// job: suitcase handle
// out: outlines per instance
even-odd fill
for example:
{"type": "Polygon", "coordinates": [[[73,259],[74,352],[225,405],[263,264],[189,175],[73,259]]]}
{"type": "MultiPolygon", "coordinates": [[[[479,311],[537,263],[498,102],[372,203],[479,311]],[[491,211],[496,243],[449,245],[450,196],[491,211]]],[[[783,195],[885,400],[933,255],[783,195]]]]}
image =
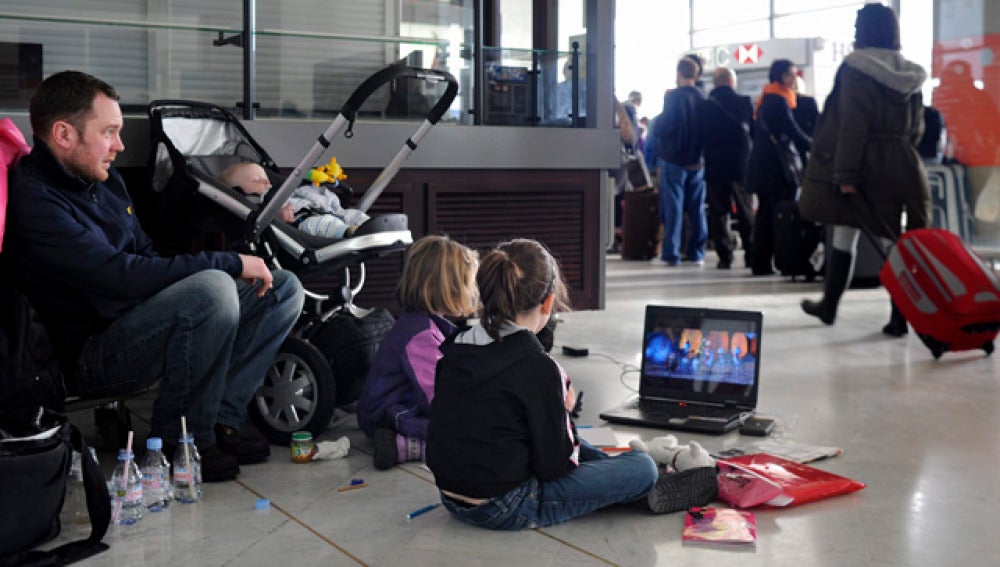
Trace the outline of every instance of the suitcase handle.
{"type": "Polygon", "coordinates": [[[894,236],[898,230],[894,230],[877,212],[869,197],[863,192],[855,189],[854,195],[859,196],[856,198],[852,198],[852,193],[843,194],[845,199],[851,202],[849,206],[854,213],[862,232],[863,232],[881,256],[884,261],[888,261],[888,251],[883,249],[882,245],[878,238],[867,221],[864,212],[866,212],[878,221],[882,230],[889,235],[893,245],[898,241],[898,236],[894,236]],[[858,205],[859,201],[863,201],[863,208],[858,205]]]}

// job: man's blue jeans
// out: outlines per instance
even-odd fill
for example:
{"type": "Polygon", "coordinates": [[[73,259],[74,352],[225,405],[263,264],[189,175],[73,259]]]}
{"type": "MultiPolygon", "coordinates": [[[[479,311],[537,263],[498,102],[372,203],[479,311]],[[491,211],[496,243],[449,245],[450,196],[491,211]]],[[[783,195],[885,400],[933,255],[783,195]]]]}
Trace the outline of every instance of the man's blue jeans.
{"type": "Polygon", "coordinates": [[[263,380],[283,341],[300,315],[304,299],[302,287],[295,275],[281,270],[273,271],[273,288],[261,298],[257,297],[258,285],[250,285],[219,270],[206,270],[192,275],[167,287],[126,313],[101,334],[91,337],[85,345],[80,358],[81,384],[88,396],[119,393],[160,381],[152,415],[151,432],[174,444],[180,435],[180,416],[186,416],[187,426],[199,446],[214,444],[214,424],[240,428],[244,422],[247,405],[263,380]]]}
{"type": "Polygon", "coordinates": [[[659,158],[658,163],[660,170],[660,217],[664,227],[664,235],[660,259],[673,264],[679,263],[684,214],[687,213],[692,230],[687,244],[686,257],[687,261],[703,261],[708,236],[707,223],[704,208],[706,189],[702,169],[690,170],[659,158]]]}
{"type": "Polygon", "coordinates": [[[451,513],[466,523],[481,527],[500,530],[512,530],[550,526],[613,504],[634,501],[645,497],[654,486],[658,478],[657,466],[651,457],[642,452],[632,451],[611,457],[583,441],[580,450],[580,465],[574,470],[558,480],[543,482],[532,476],[520,486],[501,496],[493,498],[478,506],[471,506],[442,494],[442,502],[451,513]]]}

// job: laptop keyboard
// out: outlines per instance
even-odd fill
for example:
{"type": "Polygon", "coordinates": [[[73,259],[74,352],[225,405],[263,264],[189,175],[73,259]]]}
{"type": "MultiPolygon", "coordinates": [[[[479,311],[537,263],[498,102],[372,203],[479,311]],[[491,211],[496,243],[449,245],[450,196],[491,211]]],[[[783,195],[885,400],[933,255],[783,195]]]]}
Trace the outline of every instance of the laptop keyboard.
{"type": "Polygon", "coordinates": [[[689,417],[693,416],[706,417],[719,417],[726,418],[734,415],[734,409],[730,408],[702,405],[680,405],[675,402],[636,399],[629,404],[630,409],[636,409],[640,410],[645,414],[659,414],[672,417],[689,417]]]}

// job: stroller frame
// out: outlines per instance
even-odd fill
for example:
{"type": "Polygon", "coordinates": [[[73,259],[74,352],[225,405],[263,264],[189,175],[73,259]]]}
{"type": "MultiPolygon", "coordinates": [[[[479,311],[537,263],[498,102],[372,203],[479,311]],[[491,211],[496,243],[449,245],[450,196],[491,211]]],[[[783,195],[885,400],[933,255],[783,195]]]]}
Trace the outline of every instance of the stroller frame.
{"type": "MultiPolygon", "coordinates": [[[[277,444],[287,444],[295,431],[310,431],[316,437],[326,429],[336,405],[336,368],[331,368],[325,355],[309,341],[329,318],[344,309],[360,317],[365,313],[353,305],[353,298],[365,284],[364,260],[404,251],[413,242],[405,214],[372,215],[363,234],[343,239],[322,238],[305,233],[275,217],[309,170],[330,147],[332,141],[339,133],[350,139],[359,107],[382,85],[400,78],[447,83],[444,93],[391,161],[376,178],[356,208],[364,212],[369,209],[420,142],[451,105],[458,91],[458,83],[450,73],[392,64],[371,75],[354,92],[331,123],[289,175],[283,179],[276,164],[231,112],[213,104],[184,100],[155,100],[148,105],[152,143],[150,158],[152,201],[160,218],[182,218],[211,201],[228,214],[230,232],[239,232],[238,242],[266,260],[273,267],[281,267],[280,255],[288,261],[291,270],[342,269],[341,304],[325,312],[322,306],[331,296],[307,290],[307,307],[291,335],[287,338],[250,404],[248,414],[264,435],[277,444]],[[243,195],[220,181],[218,175],[229,165],[247,160],[261,165],[274,181],[282,179],[279,189],[268,192],[262,207],[254,204],[243,195]],[[352,288],[350,268],[358,268],[359,280],[352,288]],[[197,125],[195,132],[183,131],[188,125],[197,125]]],[[[213,219],[196,219],[195,225],[212,225],[213,219]]]]}

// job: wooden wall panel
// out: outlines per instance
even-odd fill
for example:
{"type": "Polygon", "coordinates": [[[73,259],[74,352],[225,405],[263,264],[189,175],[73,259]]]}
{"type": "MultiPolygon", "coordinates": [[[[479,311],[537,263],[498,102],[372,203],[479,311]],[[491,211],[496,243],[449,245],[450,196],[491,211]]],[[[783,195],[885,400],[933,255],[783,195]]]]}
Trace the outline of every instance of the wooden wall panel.
{"type": "MultiPolygon", "coordinates": [[[[558,260],[569,288],[572,305],[577,309],[595,309],[601,305],[600,279],[600,201],[602,174],[595,170],[461,170],[412,169],[400,171],[373,205],[372,213],[405,212],[414,240],[428,234],[446,234],[464,244],[484,252],[499,243],[514,238],[532,238],[544,243],[558,260]]],[[[355,302],[364,307],[383,306],[398,314],[395,291],[403,267],[403,254],[399,253],[368,261],[366,283],[355,302]]],[[[339,289],[341,272],[318,270],[301,276],[306,287],[317,292],[336,293],[339,289]]],[[[122,168],[142,219],[144,210],[145,168],[122,168]]],[[[348,181],[355,190],[355,203],[381,171],[374,169],[350,169],[348,181]]]]}
{"type": "MultiPolygon", "coordinates": [[[[411,203],[422,203],[422,211],[408,212],[414,240],[426,234],[446,234],[475,249],[486,251],[498,243],[515,238],[532,238],[546,244],[560,263],[571,294],[571,300],[575,308],[598,308],[600,300],[599,265],[600,172],[585,170],[420,170],[402,170],[393,182],[407,187],[413,193],[411,203]]],[[[350,180],[357,187],[366,187],[377,174],[378,170],[352,170],[350,180]]],[[[385,301],[386,296],[370,294],[367,288],[363,295],[365,300],[385,301]]]]}

